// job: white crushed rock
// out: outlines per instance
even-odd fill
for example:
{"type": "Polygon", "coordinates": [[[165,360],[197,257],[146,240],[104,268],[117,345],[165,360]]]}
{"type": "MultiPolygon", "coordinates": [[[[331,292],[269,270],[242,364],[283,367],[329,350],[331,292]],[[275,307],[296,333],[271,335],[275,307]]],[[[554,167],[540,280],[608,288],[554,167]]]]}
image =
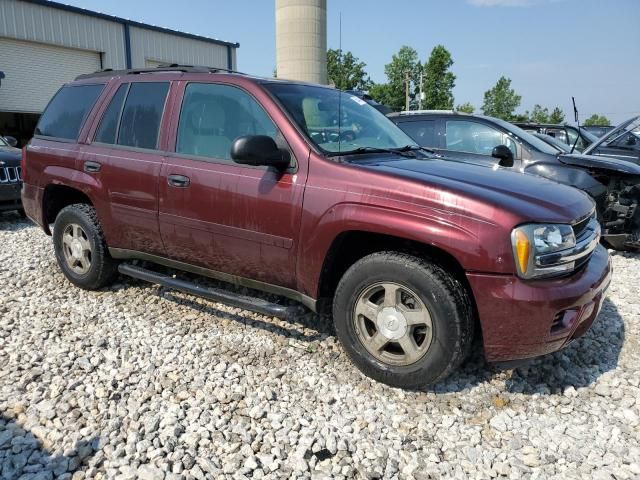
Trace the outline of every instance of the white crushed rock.
{"type": "Polygon", "coordinates": [[[526,370],[498,371],[486,365],[478,353],[457,373],[435,388],[416,393],[393,389],[365,378],[348,361],[326,321],[310,313],[291,323],[190,297],[126,278],[106,291],[85,292],[69,284],[56,266],[50,238],[15,215],[0,216],[0,478],[10,480],[91,479],[335,478],[490,478],[625,479],[640,478],[640,298],[638,283],[640,256],[613,253],[614,277],[602,314],[590,332],[566,350],[539,360],[526,370]]]}

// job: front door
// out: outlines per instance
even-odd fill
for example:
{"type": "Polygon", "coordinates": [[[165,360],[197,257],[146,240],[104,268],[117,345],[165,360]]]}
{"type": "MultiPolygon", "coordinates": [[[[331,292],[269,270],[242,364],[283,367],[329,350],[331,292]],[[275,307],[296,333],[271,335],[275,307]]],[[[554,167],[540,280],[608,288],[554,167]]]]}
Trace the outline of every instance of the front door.
{"type": "Polygon", "coordinates": [[[271,118],[250,94],[235,85],[193,82],[185,85],[177,127],[174,153],[168,154],[161,172],[159,216],[161,234],[169,258],[221,272],[286,287],[295,287],[295,260],[305,178],[297,176],[296,163],[289,147],[271,118]],[[243,135],[268,135],[275,139],[281,149],[291,156],[291,168],[283,173],[270,168],[239,165],[231,160],[230,151],[233,141],[243,135]]]}
{"type": "Polygon", "coordinates": [[[499,145],[505,145],[512,151],[514,159],[518,160],[517,146],[514,140],[507,134],[487,124],[471,120],[444,119],[445,133],[445,155],[452,159],[485,166],[497,166],[500,160],[492,156],[493,148],[499,145]]]}

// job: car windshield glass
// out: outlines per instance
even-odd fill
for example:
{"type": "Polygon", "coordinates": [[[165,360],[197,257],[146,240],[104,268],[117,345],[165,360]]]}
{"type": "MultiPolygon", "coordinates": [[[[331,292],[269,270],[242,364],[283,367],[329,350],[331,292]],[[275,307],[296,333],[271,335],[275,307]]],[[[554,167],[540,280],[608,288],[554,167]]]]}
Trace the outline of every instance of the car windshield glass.
{"type": "Polygon", "coordinates": [[[540,152],[553,155],[557,155],[557,150],[555,148],[536,137],[532,134],[512,124],[502,120],[493,118],[492,120],[512,134],[526,142],[540,152]]]}
{"type": "Polygon", "coordinates": [[[640,117],[639,117],[622,128],[614,130],[604,142],[606,146],[636,146],[640,145],[640,117]]]}
{"type": "Polygon", "coordinates": [[[569,153],[572,148],[565,143],[549,135],[543,134],[533,134],[538,138],[554,147],[556,147],[558,151],[564,153],[569,153]]]}
{"type": "Polygon", "coordinates": [[[8,146],[8,144],[4,139],[3,137],[0,137],[0,146],[8,146]]]}
{"type": "Polygon", "coordinates": [[[362,153],[384,149],[420,148],[414,141],[381,113],[362,99],[354,95],[331,88],[299,84],[269,83],[264,86],[277,98],[300,128],[304,131],[310,140],[325,153],[332,154],[362,153]]]}

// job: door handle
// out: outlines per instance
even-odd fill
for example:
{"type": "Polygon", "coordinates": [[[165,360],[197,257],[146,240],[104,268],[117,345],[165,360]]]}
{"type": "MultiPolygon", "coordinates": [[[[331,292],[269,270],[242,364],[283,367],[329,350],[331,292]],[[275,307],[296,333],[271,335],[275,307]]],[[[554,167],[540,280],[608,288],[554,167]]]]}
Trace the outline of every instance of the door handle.
{"type": "Polygon", "coordinates": [[[181,175],[172,174],[167,177],[167,181],[170,186],[178,187],[181,188],[185,188],[189,186],[190,185],[190,181],[189,177],[181,175]]]}
{"type": "Polygon", "coordinates": [[[101,168],[101,164],[97,162],[91,161],[85,161],[83,165],[83,170],[88,173],[95,173],[99,172],[101,168]]]}

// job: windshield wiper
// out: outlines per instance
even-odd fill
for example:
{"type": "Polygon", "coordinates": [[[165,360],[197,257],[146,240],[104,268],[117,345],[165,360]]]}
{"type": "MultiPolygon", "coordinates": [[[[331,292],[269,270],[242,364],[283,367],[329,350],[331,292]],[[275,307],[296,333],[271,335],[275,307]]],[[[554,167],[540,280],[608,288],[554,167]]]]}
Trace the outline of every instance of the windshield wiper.
{"type": "Polygon", "coordinates": [[[372,153],[390,153],[409,158],[416,158],[415,154],[411,153],[420,150],[426,150],[416,145],[406,145],[402,147],[389,148],[365,146],[357,147],[356,149],[339,152],[333,152],[333,155],[348,155],[372,153]]]}

